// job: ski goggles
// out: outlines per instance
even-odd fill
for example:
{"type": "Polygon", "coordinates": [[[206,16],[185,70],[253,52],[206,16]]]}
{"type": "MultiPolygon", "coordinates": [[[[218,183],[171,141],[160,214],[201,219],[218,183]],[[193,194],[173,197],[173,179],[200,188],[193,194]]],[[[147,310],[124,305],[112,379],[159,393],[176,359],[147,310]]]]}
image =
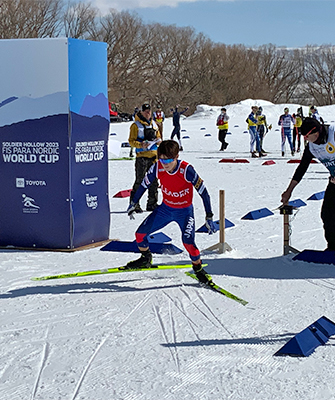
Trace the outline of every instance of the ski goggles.
{"type": "Polygon", "coordinates": [[[167,159],[163,159],[161,158],[159,159],[162,164],[168,164],[174,161],[174,160],[173,158],[167,159]]]}
{"type": "Polygon", "coordinates": [[[311,135],[312,135],[318,132],[317,127],[314,126],[310,131],[305,134],[302,135],[306,138],[307,138],[311,135]]]}

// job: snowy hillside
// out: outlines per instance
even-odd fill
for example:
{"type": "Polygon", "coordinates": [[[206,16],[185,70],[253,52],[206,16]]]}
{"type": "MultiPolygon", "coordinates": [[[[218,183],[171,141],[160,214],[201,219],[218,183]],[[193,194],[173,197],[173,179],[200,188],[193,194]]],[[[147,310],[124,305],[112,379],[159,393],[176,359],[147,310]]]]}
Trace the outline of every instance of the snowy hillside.
{"type": "MultiPolygon", "coordinates": [[[[249,100],[226,106],[229,119],[228,149],[220,153],[215,122],[221,107],[199,106],[193,115],[181,121],[184,151],[179,155],[194,166],[209,190],[216,220],[219,216],[219,190],[225,190],[226,216],[235,226],[226,230],[226,242],[234,249],[224,254],[214,254],[203,251],[219,241],[219,233],[212,235],[197,233],[196,240],[215,282],[248,302],[245,306],[202,287],[184,274],[184,270],[149,271],[36,282],[31,277],[106,268],[122,265],[139,256],[133,253],[103,252],[98,248],[70,253],[40,252],[0,250],[1,351],[0,384],[0,400],[194,400],[263,400],[333,400],[335,396],[333,373],[335,358],[334,337],[307,358],[279,357],[273,356],[289,339],[324,315],[335,322],[335,267],[292,260],[292,255],[283,256],[283,218],[276,209],[297,165],[288,163],[289,159],[299,159],[301,155],[281,157],[281,137],[277,123],[286,105],[294,113],[299,105],[273,104],[260,100],[249,100]],[[262,159],[251,159],[245,120],[252,104],[261,105],[268,121],[273,127],[264,139],[264,149],[270,153],[262,159]],[[274,215],[254,221],[241,219],[247,212],[267,207],[274,215]],[[223,157],[248,159],[249,163],[218,163],[223,157]],[[267,160],[274,160],[274,165],[262,165],[267,160]]],[[[306,200],[313,194],[325,190],[328,174],[324,167],[318,163],[311,165],[303,180],[297,187],[292,198],[303,200],[307,205],[299,208],[291,219],[291,245],[298,249],[322,249],[326,247],[320,215],[321,201],[306,200]]],[[[132,242],[137,227],[148,214],[137,214],[134,221],[130,221],[125,211],[130,199],[113,197],[117,192],[131,188],[134,180],[134,160],[109,160],[109,189],[112,221],[109,238],[132,242]]],[[[110,125],[111,139],[127,143],[130,122],[110,125]]],[[[154,263],[189,263],[186,251],[177,255],[154,255],[154,263]]],[[[182,247],[178,225],[172,224],[163,229],[175,246],[182,247]]],[[[196,227],[203,225],[205,217],[201,198],[194,194],[196,227]]],[[[329,123],[335,119],[335,106],[319,107],[319,114],[329,123]]],[[[168,138],[173,128],[170,116],[164,123],[164,138],[168,138]]],[[[129,157],[129,148],[121,147],[120,157],[129,157]]],[[[145,209],[147,194],[140,200],[145,209]]]]}

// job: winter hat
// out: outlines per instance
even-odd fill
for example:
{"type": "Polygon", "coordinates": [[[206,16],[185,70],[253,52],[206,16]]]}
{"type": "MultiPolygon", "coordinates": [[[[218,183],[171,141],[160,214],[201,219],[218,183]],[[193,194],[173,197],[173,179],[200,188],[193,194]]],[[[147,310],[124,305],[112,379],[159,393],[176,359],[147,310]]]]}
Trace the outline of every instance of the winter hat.
{"type": "Polygon", "coordinates": [[[308,134],[312,134],[316,132],[320,132],[321,130],[321,125],[316,119],[308,117],[306,117],[303,122],[301,126],[301,133],[304,137],[305,136],[308,134]]]}
{"type": "Polygon", "coordinates": [[[142,111],[151,110],[151,108],[150,104],[146,103],[144,103],[141,108],[142,111]]]}
{"type": "Polygon", "coordinates": [[[287,108],[284,108],[284,112],[287,112],[285,111],[289,112],[289,108],[285,107],[287,108]]]}

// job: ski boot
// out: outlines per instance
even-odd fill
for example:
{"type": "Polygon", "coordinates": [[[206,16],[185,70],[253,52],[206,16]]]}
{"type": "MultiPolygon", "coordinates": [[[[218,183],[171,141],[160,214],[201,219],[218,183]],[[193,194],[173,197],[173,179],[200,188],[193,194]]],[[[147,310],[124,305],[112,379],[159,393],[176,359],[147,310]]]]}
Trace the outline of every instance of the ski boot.
{"type": "Polygon", "coordinates": [[[150,268],[152,265],[152,254],[149,248],[148,250],[144,251],[141,252],[141,257],[133,261],[128,262],[124,269],[128,269],[145,268],[150,268]]]}
{"type": "Polygon", "coordinates": [[[212,277],[208,274],[206,272],[202,266],[202,263],[198,264],[196,264],[192,263],[193,269],[197,278],[201,284],[208,285],[209,287],[212,283],[213,285],[212,277]]]}

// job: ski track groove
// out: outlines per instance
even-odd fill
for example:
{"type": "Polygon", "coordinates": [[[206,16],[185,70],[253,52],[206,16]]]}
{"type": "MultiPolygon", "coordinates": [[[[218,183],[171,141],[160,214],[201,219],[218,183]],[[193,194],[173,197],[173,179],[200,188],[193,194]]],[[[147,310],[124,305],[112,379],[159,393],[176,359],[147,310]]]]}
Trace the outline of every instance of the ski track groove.
{"type": "MultiPolygon", "coordinates": [[[[197,333],[194,327],[198,328],[198,325],[187,315],[185,309],[184,311],[183,305],[179,306],[176,301],[172,299],[169,295],[164,292],[163,292],[174,304],[178,310],[185,318],[190,328],[194,334],[196,338],[200,343],[201,341],[201,339],[197,333]]],[[[183,293],[183,292],[181,288],[178,289],[183,293]]],[[[191,305],[191,302],[190,303],[191,305]]]]}
{"type": "MultiPolygon", "coordinates": [[[[234,336],[219,319],[213,312],[209,306],[207,304],[203,298],[203,297],[197,290],[196,293],[198,297],[205,307],[213,317],[219,324],[229,335],[232,338],[234,338],[234,336]]],[[[209,288],[208,290],[210,290],[209,288]]]]}
{"type": "MultiPolygon", "coordinates": [[[[155,305],[153,305],[153,309],[155,313],[158,323],[160,327],[161,332],[166,344],[170,344],[167,337],[165,330],[164,325],[159,312],[159,307],[155,305]]],[[[175,356],[170,346],[168,346],[171,356],[176,366],[178,373],[180,373],[180,368],[179,361],[175,356]]]]}
{"type": "Polygon", "coordinates": [[[184,291],[186,290],[181,289],[192,305],[197,311],[201,314],[213,325],[217,328],[219,328],[208,316],[207,314],[200,309],[191,298],[187,292],[188,291],[184,291]]]}
{"type": "Polygon", "coordinates": [[[331,290],[335,290],[335,284],[331,283],[324,279],[318,279],[319,282],[316,282],[312,279],[306,279],[307,282],[314,285],[319,287],[321,288],[325,288],[331,290]]]}
{"type": "Polygon", "coordinates": [[[43,370],[47,360],[49,352],[49,345],[48,341],[49,327],[47,327],[45,335],[45,342],[43,346],[42,358],[40,364],[38,373],[36,379],[33,389],[31,397],[31,400],[34,400],[38,389],[38,387],[42,373],[43,370]]]}
{"type": "MultiPolygon", "coordinates": [[[[173,304],[170,300],[169,302],[169,313],[171,328],[171,333],[172,339],[174,344],[176,344],[177,338],[177,333],[175,327],[175,321],[173,317],[172,309],[171,305],[173,304]]],[[[178,371],[180,371],[180,362],[178,352],[176,345],[174,346],[175,352],[175,358],[177,363],[178,371]]]]}
{"type": "MultiPolygon", "coordinates": [[[[188,321],[188,322],[196,327],[198,327],[198,324],[191,319],[186,313],[185,310],[181,309],[181,308],[173,298],[168,294],[164,291],[163,292],[163,293],[169,300],[173,302],[175,306],[184,316],[188,321]]],[[[180,287],[179,290],[182,290],[180,287]]]]}
{"type": "Polygon", "coordinates": [[[129,319],[131,315],[144,305],[149,299],[150,298],[152,297],[152,293],[148,293],[143,300],[139,302],[136,306],[123,320],[118,326],[119,329],[128,319],[129,319]]]}
{"type": "Polygon", "coordinates": [[[108,335],[101,341],[92,355],[82,373],[79,379],[73,394],[71,400],[74,400],[77,395],[79,391],[83,381],[87,373],[95,358],[99,351],[103,346],[109,337],[109,335],[108,335]]]}

